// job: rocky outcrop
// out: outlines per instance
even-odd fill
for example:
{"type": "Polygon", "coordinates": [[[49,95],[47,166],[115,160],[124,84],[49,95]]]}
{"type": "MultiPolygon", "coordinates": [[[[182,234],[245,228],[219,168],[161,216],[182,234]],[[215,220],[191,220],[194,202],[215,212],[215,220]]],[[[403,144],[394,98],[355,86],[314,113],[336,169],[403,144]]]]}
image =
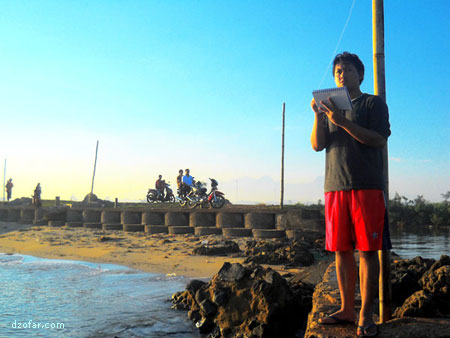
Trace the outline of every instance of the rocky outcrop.
{"type": "MultiPolygon", "coordinates": [[[[448,256],[444,256],[438,261],[433,264],[434,260],[428,260],[418,257],[411,260],[404,260],[395,262],[392,267],[392,275],[394,279],[405,274],[411,265],[410,274],[415,274],[418,287],[423,289],[417,291],[413,296],[407,298],[403,307],[397,309],[396,315],[406,315],[401,318],[395,318],[379,325],[379,337],[390,338],[410,338],[414,337],[445,338],[450,338],[450,318],[442,318],[445,309],[450,309],[449,304],[437,303],[439,298],[445,299],[448,289],[448,281],[449,273],[447,264],[448,256]],[[431,300],[427,295],[435,291],[435,297],[431,300]],[[435,312],[434,308],[440,308],[440,314],[435,312]]],[[[305,338],[333,338],[356,337],[356,325],[319,325],[318,319],[337,310],[340,305],[340,298],[335,268],[335,263],[330,264],[321,281],[314,289],[312,309],[309,315],[305,338]]],[[[360,297],[359,292],[359,286],[357,286],[356,303],[356,311],[359,312],[360,297]]],[[[408,276],[407,282],[411,283],[408,276]]],[[[375,318],[378,322],[377,315],[375,318]]]]}
{"type": "Polygon", "coordinates": [[[229,240],[213,240],[211,241],[206,241],[202,242],[202,244],[198,246],[193,249],[193,254],[196,255],[220,256],[240,252],[239,246],[236,242],[229,240]]]}
{"type": "Polygon", "coordinates": [[[99,199],[96,195],[92,193],[88,193],[83,200],[84,201],[73,203],[75,205],[80,206],[103,207],[113,207],[114,203],[110,201],[104,200],[99,199]]]}
{"type": "Polygon", "coordinates": [[[403,304],[395,310],[394,317],[416,317],[439,318],[450,317],[450,256],[444,255],[429,268],[420,278],[417,283],[420,289],[408,297],[403,304]]]}
{"type": "Polygon", "coordinates": [[[7,206],[24,206],[31,205],[32,203],[32,199],[30,198],[23,197],[21,198],[15,199],[11,201],[7,202],[7,206]]]}
{"type": "Polygon", "coordinates": [[[311,242],[306,241],[301,243],[297,241],[288,242],[280,240],[276,241],[247,241],[246,248],[244,255],[246,256],[245,263],[268,264],[283,264],[290,267],[309,266],[315,262],[313,253],[311,251],[312,246],[311,242]]]}
{"type": "Polygon", "coordinates": [[[432,265],[435,261],[432,259],[425,259],[419,256],[412,259],[401,260],[397,260],[392,263],[391,271],[392,298],[394,307],[401,306],[408,297],[413,293],[420,290],[421,288],[419,281],[421,277],[432,265]]]}
{"type": "Polygon", "coordinates": [[[310,310],[311,304],[312,286],[299,284],[291,285],[275,271],[255,265],[251,266],[243,266],[238,263],[233,264],[225,263],[219,272],[208,283],[196,280],[190,282],[184,292],[175,293],[172,298],[173,308],[189,310],[188,317],[195,322],[201,333],[213,337],[294,337],[296,332],[305,324],[306,317],[310,310]]]}

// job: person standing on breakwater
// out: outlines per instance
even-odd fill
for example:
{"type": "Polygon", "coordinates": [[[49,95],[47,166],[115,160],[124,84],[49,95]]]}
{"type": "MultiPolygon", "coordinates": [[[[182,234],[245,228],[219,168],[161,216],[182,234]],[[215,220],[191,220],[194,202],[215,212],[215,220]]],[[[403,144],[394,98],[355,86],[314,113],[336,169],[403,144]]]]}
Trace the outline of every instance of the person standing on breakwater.
{"type": "Polygon", "coordinates": [[[34,191],[33,198],[33,204],[38,207],[41,207],[42,203],[41,202],[41,188],[40,183],[38,183],[34,191]]]}
{"type": "Polygon", "coordinates": [[[7,201],[9,202],[12,196],[12,189],[14,185],[13,186],[12,179],[10,178],[5,186],[5,187],[7,194],[7,201]]]}
{"type": "Polygon", "coordinates": [[[346,86],[352,101],[353,109],[346,111],[337,111],[331,99],[319,102],[326,108],[319,108],[314,99],[310,103],[315,116],[311,137],[312,148],[316,151],[326,150],[325,193],[326,249],[335,252],[336,270],[341,300],[341,308],[336,312],[319,319],[319,324],[326,325],[355,323],[357,317],[355,309],[355,289],[357,273],[354,249],[359,250],[360,262],[360,290],[362,303],[358,321],[357,335],[368,337],[377,335],[378,329],[373,320],[373,308],[377,290],[379,271],[377,250],[391,247],[387,222],[387,213],[384,195],[383,149],[391,132],[387,105],[380,97],[362,93],[360,87],[364,77],[364,66],[357,55],[345,52],[336,56],[333,63],[333,75],[337,87],[346,86]]]}

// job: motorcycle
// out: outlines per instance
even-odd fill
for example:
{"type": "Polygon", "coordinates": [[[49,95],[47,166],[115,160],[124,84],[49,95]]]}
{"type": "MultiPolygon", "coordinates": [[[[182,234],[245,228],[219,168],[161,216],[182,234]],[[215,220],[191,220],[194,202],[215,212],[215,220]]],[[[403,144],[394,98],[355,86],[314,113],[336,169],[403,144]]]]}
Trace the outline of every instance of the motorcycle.
{"type": "Polygon", "coordinates": [[[186,195],[185,199],[180,199],[180,206],[188,205],[188,207],[193,209],[199,206],[202,208],[208,208],[210,207],[215,208],[219,208],[223,207],[226,201],[225,200],[224,193],[220,192],[217,187],[218,183],[216,179],[210,178],[211,184],[211,191],[207,194],[207,188],[205,188],[205,184],[201,182],[196,182],[192,188],[191,186],[191,191],[186,195]]]}
{"type": "Polygon", "coordinates": [[[170,184],[166,183],[165,182],[165,187],[162,194],[158,197],[158,191],[155,189],[149,189],[147,195],[147,201],[148,203],[161,202],[165,202],[174,203],[176,199],[173,193],[173,191],[170,187],[170,184]],[[165,189],[165,193],[164,195],[164,191],[165,189]]]}

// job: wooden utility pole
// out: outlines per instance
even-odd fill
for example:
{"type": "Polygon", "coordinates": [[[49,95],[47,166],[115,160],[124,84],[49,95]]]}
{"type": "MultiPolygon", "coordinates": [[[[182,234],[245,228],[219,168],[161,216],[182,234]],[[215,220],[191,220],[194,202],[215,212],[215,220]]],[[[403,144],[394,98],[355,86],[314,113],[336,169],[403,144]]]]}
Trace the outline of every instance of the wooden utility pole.
{"type": "Polygon", "coordinates": [[[5,190],[6,186],[4,185],[6,185],[5,180],[6,182],[6,163],[7,161],[5,157],[4,166],[4,172],[3,187],[3,201],[5,201],[5,190]]]}
{"type": "Polygon", "coordinates": [[[93,175],[91,188],[91,192],[89,198],[89,202],[91,202],[91,198],[93,194],[94,182],[96,169],[97,157],[98,151],[98,147],[99,141],[97,141],[96,148],[95,158],[94,165],[93,175]]]}
{"type": "MultiPolygon", "coordinates": [[[[374,76],[374,94],[379,96],[386,101],[385,72],[384,36],[384,9],[383,0],[372,0],[372,5],[373,41],[373,54],[374,76]]],[[[379,283],[379,314],[380,322],[383,323],[391,319],[392,313],[391,303],[392,301],[391,276],[390,257],[390,252],[387,248],[378,252],[380,266],[379,283]]],[[[387,203],[389,199],[388,159],[387,143],[383,150],[385,187],[384,191],[387,203]]]]}
{"type": "Polygon", "coordinates": [[[285,103],[283,103],[282,106],[282,143],[281,162],[281,191],[280,204],[280,208],[283,208],[284,190],[284,149],[285,129],[285,103]]]}

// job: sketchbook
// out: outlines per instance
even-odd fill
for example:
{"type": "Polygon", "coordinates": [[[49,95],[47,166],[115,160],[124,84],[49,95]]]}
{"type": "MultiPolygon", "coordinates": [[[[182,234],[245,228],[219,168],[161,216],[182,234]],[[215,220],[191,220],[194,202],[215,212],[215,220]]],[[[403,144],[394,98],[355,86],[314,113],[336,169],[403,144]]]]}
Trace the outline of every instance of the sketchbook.
{"type": "Polygon", "coordinates": [[[350,110],[353,108],[349,94],[347,89],[344,85],[344,87],[332,88],[328,89],[314,90],[312,93],[314,97],[316,103],[318,107],[324,107],[320,103],[320,101],[328,102],[326,100],[330,97],[335,106],[340,110],[350,110]]]}

